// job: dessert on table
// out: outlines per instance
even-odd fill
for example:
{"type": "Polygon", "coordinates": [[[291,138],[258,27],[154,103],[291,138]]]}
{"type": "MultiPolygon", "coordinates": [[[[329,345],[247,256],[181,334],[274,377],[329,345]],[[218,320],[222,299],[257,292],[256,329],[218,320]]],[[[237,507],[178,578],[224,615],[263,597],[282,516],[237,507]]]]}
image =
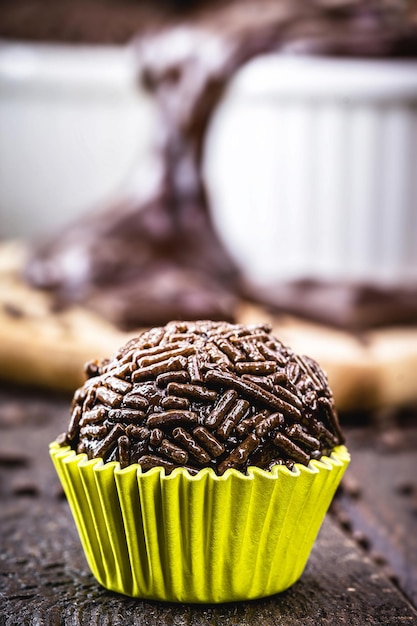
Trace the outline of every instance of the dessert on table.
{"type": "Polygon", "coordinates": [[[69,428],[50,445],[51,456],[67,496],[90,567],[100,583],[107,588],[130,596],[180,602],[224,602],[253,599],[284,591],[301,576],[323,519],[350,459],[325,374],[313,359],[296,354],[275,337],[266,324],[246,325],[207,321],[176,322],[145,331],[131,340],[111,358],[90,361],[86,367],[87,380],[74,394],[69,428]]]}

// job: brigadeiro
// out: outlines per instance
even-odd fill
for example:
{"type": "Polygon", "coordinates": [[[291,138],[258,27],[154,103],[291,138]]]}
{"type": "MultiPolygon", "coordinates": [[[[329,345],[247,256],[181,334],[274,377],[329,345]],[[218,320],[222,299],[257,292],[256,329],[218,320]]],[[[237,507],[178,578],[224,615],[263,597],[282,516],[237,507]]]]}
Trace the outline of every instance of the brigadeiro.
{"type": "Polygon", "coordinates": [[[223,602],[257,598],[283,591],[301,576],[319,528],[349,460],[326,375],[314,360],[297,354],[272,335],[269,325],[246,325],[209,321],[175,322],[140,333],[111,358],[86,364],[87,382],[75,392],[68,430],[51,445],[51,454],[71,507],[90,567],[99,582],[106,588],[136,597],[183,602],[223,602]]]}

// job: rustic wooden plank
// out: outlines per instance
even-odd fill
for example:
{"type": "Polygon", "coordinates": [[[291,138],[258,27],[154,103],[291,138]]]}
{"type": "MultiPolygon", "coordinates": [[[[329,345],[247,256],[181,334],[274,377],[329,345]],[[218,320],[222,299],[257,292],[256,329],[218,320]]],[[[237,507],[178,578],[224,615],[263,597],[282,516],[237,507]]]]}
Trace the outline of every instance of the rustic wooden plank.
{"type": "Polygon", "coordinates": [[[395,581],[416,607],[417,605],[417,412],[406,416],[403,421],[391,422],[387,426],[378,427],[373,423],[360,427],[346,429],[348,443],[352,456],[351,466],[343,482],[341,492],[332,508],[336,516],[362,547],[375,561],[384,566],[391,579],[395,581]]]}
{"type": "Polygon", "coordinates": [[[215,606],[194,606],[167,604],[129,599],[106,591],[95,582],[86,565],[66,502],[43,498],[33,500],[22,498],[2,506],[1,527],[0,573],[3,613],[0,623],[5,625],[22,624],[64,623],[73,626],[84,624],[110,624],[114,626],[137,623],[149,626],[160,626],[176,624],[207,626],[214,624],[251,626],[255,624],[318,625],[347,624],[361,626],[365,623],[376,625],[417,624],[417,612],[369,558],[364,557],[354,542],[346,537],[330,518],[326,520],[304,575],[298,583],[282,594],[258,601],[215,606]]]}
{"type": "Polygon", "coordinates": [[[250,626],[259,624],[297,626],[348,624],[353,626],[417,624],[417,609],[387,577],[382,569],[337,522],[328,515],[304,574],[299,582],[283,594],[257,601],[215,606],[174,605],[130,599],[104,590],[96,583],[87,566],[67,503],[60,495],[59,483],[49,459],[47,449],[49,441],[63,429],[68,419],[68,398],[55,398],[14,390],[0,389],[0,625],[66,624],[70,626],[140,624],[144,626],[210,626],[217,624],[250,626]]]}

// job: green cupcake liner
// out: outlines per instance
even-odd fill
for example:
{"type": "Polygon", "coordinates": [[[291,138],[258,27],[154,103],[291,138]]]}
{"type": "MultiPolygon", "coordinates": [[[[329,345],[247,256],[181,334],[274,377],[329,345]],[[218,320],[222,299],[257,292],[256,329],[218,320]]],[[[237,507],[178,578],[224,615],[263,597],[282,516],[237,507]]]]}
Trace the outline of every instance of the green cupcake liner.
{"type": "Polygon", "coordinates": [[[55,442],[50,445],[50,453],[72,511],[89,566],[99,583],[106,588],[129,596],[167,601],[194,603],[215,603],[254,599],[278,593],[288,588],[300,578],[327,510],[350,459],[347,449],[343,446],[336,447],[331,455],[310,463],[307,468],[297,463],[292,471],[283,466],[275,466],[271,472],[249,467],[247,475],[231,468],[221,477],[206,467],[193,477],[183,468],[175,469],[168,477],[160,467],[143,473],[137,464],[121,470],[118,463],[103,463],[101,459],[88,460],[85,454],[78,455],[68,447],[61,447],[55,442]]]}

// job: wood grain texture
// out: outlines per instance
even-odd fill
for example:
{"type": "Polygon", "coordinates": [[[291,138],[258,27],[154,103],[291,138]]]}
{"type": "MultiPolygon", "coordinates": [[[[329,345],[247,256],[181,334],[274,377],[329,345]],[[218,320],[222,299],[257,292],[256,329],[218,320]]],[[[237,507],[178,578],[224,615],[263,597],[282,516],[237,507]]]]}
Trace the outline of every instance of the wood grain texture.
{"type": "MultiPolygon", "coordinates": [[[[137,624],[144,626],[257,626],[262,623],[271,626],[312,626],[346,624],[353,626],[417,624],[416,603],[410,593],[407,599],[400,580],[397,586],[388,577],[384,567],[378,564],[370,551],[364,551],[351,528],[343,530],[340,515],[326,518],[303,576],[291,589],[279,595],[257,601],[223,605],[197,606],[167,604],[130,599],[107,591],[100,587],[89,572],[69,510],[48,455],[48,443],[67,425],[69,398],[3,387],[0,392],[0,626],[64,624],[70,626],[121,626],[137,624]]],[[[369,452],[357,432],[348,430],[348,445],[352,447],[354,475],[362,474],[360,499],[347,484],[341,497],[364,502],[372,513],[370,517],[371,533],[391,533],[387,511],[391,511],[393,524],[402,524],[396,513],[395,498],[388,486],[381,492],[386,501],[380,502],[377,492],[370,498],[374,482],[370,464],[377,465],[385,451],[375,448],[375,460],[370,460],[369,452]]],[[[389,458],[402,485],[409,483],[408,456],[392,454],[389,458]]],[[[415,463],[417,452],[411,437],[407,432],[408,451],[415,463]]],[[[408,558],[409,569],[416,570],[413,560],[408,558]]]]}
{"type": "Polygon", "coordinates": [[[64,623],[70,626],[108,624],[112,626],[135,624],[150,626],[181,625],[210,626],[219,624],[249,626],[259,624],[297,626],[348,624],[355,626],[366,624],[390,625],[417,624],[417,613],[396,588],[368,559],[364,558],[352,541],[346,538],[330,519],[326,520],[303,577],[287,592],[260,601],[213,606],[165,604],[131,599],[108,592],[100,587],[89,573],[65,502],[41,501],[32,504],[29,516],[27,503],[23,500],[13,507],[7,506],[2,512],[1,591],[3,595],[3,616],[0,621],[3,625],[64,623]]]}
{"type": "Polygon", "coordinates": [[[347,434],[353,454],[349,472],[342,484],[341,492],[333,506],[334,511],[341,521],[349,520],[349,530],[372,558],[381,564],[389,575],[401,588],[413,603],[417,607],[417,414],[412,414],[399,425],[364,425],[360,428],[347,429],[347,434]]]}

